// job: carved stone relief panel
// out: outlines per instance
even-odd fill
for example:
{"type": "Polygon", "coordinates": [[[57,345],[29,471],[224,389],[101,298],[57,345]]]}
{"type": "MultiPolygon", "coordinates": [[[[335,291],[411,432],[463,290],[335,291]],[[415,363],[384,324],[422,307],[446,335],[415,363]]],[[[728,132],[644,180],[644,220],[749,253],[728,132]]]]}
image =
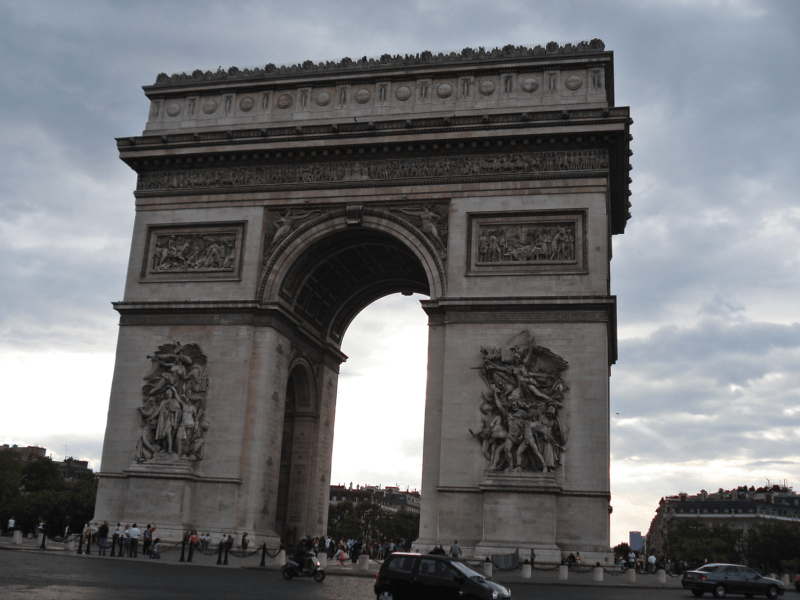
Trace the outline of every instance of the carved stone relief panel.
{"type": "Polygon", "coordinates": [[[488,464],[489,472],[541,474],[552,476],[561,463],[567,443],[568,432],[560,416],[566,402],[565,394],[569,389],[561,375],[570,366],[565,360],[548,349],[537,345],[531,331],[523,330],[499,347],[480,347],[483,365],[478,367],[479,375],[488,389],[482,392],[480,408],[481,421],[477,431],[468,430],[481,445],[481,451],[488,464]]]}
{"type": "Polygon", "coordinates": [[[177,281],[240,280],[241,264],[246,222],[225,222],[227,223],[150,225],[148,228],[140,281],[144,282],[177,281]]]}
{"type": "Polygon", "coordinates": [[[191,467],[205,457],[205,435],[210,426],[206,416],[206,394],[209,384],[205,369],[208,359],[196,343],[183,344],[175,341],[159,346],[150,358],[153,368],[144,378],[146,382],[142,388],[143,400],[138,410],[140,419],[140,434],[135,451],[135,460],[139,463],[175,463],[191,467]]]}
{"type": "Polygon", "coordinates": [[[587,268],[586,210],[566,211],[532,211],[505,213],[472,213],[468,214],[467,275],[484,275],[585,273],[587,268]]]}
{"type": "Polygon", "coordinates": [[[447,205],[431,205],[413,205],[391,208],[390,211],[398,215],[403,219],[409,222],[429,240],[438,252],[441,260],[445,261],[447,257],[448,209],[447,205]]]}

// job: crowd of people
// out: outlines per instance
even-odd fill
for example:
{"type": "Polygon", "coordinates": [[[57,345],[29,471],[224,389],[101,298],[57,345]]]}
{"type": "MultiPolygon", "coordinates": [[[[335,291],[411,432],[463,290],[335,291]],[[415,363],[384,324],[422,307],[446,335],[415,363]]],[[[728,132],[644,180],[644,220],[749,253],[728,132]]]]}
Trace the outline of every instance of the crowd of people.
{"type": "Polygon", "coordinates": [[[326,556],[329,561],[337,561],[343,567],[348,560],[355,564],[364,554],[373,560],[382,560],[392,552],[403,551],[407,550],[407,543],[405,539],[391,540],[376,540],[342,539],[338,540],[324,536],[317,537],[303,536],[292,549],[295,557],[301,558],[305,553],[310,551],[317,555],[322,554],[326,556]]]}

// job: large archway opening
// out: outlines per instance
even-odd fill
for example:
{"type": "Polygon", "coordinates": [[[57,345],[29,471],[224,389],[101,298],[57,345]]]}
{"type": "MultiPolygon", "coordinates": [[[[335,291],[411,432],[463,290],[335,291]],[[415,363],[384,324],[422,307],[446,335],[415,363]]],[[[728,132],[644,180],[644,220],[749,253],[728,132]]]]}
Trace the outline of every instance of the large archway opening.
{"type": "Polygon", "coordinates": [[[287,267],[278,292],[281,301],[310,326],[324,345],[336,347],[356,360],[341,364],[338,380],[333,438],[325,449],[323,440],[328,419],[320,419],[325,385],[321,373],[301,354],[292,356],[286,392],[275,524],[275,530],[285,543],[293,544],[303,535],[326,532],[328,485],[342,477],[357,478],[356,482],[420,489],[421,477],[427,353],[427,318],[418,301],[430,295],[429,267],[417,248],[401,238],[375,228],[349,227],[332,231],[306,244],[287,267]],[[339,443],[336,466],[332,466],[332,444],[339,443]],[[324,493],[324,509],[319,508],[320,492],[324,493]],[[311,498],[316,488],[315,502],[302,500],[304,496],[311,498]],[[344,347],[345,331],[349,342],[344,347]]]}

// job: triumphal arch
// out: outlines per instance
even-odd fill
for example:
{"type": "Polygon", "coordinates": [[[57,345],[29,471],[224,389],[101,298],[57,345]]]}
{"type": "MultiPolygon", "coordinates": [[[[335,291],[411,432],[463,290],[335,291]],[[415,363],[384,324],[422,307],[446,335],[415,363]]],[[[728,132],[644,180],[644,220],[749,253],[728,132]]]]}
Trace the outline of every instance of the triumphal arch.
{"type": "MultiPolygon", "coordinates": [[[[322,535],[326,527],[338,371],[345,357],[339,349],[349,323],[366,305],[390,293],[424,294],[429,327],[420,549],[457,540],[470,556],[536,548],[538,560],[558,560],[561,551],[581,551],[588,561],[607,559],[609,543],[609,373],[616,356],[615,298],[608,287],[613,234],[623,234],[629,215],[629,109],[614,105],[613,53],[597,40],[585,43],[399,56],[163,75],[144,89],[151,106],[143,135],[117,139],[121,159],[137,173],[136,214],[124,300],[113,305],[121,316],[96,515],[111,522],[157,522],[162,539],[189,529],[225,533],[246,531],[272,548],[305,534],[322,535]]],[[[392,432],[393,414],[403,406],[385,405],[381,419],[368,425],[371,440],[392,432]]]]}

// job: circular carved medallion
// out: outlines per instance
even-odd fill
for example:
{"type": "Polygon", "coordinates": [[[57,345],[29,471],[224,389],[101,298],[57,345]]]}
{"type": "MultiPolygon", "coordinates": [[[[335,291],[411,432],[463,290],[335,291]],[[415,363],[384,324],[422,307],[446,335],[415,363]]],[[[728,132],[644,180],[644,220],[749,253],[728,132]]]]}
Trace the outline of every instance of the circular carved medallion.
{"type": "Polygon", "coordinates": [[[534,92],[538,89],[539,85],[537,78],[527,78],[522,82],[521,86],[524,92],[530,93],[534,92]]]}
{"type": "Polygon", "coordinates": [[[246,96],[240,100],[239,106],[242,111],[247,112],[254,108],[255,104],[255,100],[250,96],[246,96]]]}
{"type": "Polygon", "coordinates": [[[176,102],[174,102],[169,105],[167,109],[167,113],[169,116],[174,117],[180,114],[181,109],[181,105],[176,102]]]}
{"type": "Polygon", "coordinates": [[[289,107],[293,104],[293,98],[287,94],[283,94],[278,98],[277,103],[281,109],[285,109],[289,107]]]}
{"type": "Polygon", "coordinates": [[[492,81],[486,80],[479,85],[479,92],[483,95],[490,95],[495,91],[495,85],[492,81]]]}
{"type": "Polygon", "coordinates": [[[317,94],[315,101],[320,106],[326,106],[330,102],[332,97],[330,93],[326,91],[322,91],[317,94]]]}
{"type": "Polygon", "coordinates": [[[213,114],[217,109],[219,105],[215,100],[209,100],[203,104],[203,112],[207,114],[213,114]]]}
{"type": "Polygon", "coordinates": [[[566,79],[565,84],[566,87],[571,90],[575,90],[579,89],[582,85],[582,79],[576,75],[572,75],[566,79]]]}
{"type": "Polygon", "coordinates": [[[453,91],[453,87],[448,83],[443,83],[438,86],[437,91],[437,95],[442,98],[446,98],[450,96],[453,91]]]}
{"type": "Polygon", "coordinates": [[[355,95],[355,99],[357,102],[362,104],[368,102],[371,96],[369,90],[362,88],[355,95]]]}
{"type": "Polygon", "coordinates": [[[407,86],[400,86],[396,91],[395,95],[398,100],[405,101],[411,97],[411,89],[407,86]]]}

